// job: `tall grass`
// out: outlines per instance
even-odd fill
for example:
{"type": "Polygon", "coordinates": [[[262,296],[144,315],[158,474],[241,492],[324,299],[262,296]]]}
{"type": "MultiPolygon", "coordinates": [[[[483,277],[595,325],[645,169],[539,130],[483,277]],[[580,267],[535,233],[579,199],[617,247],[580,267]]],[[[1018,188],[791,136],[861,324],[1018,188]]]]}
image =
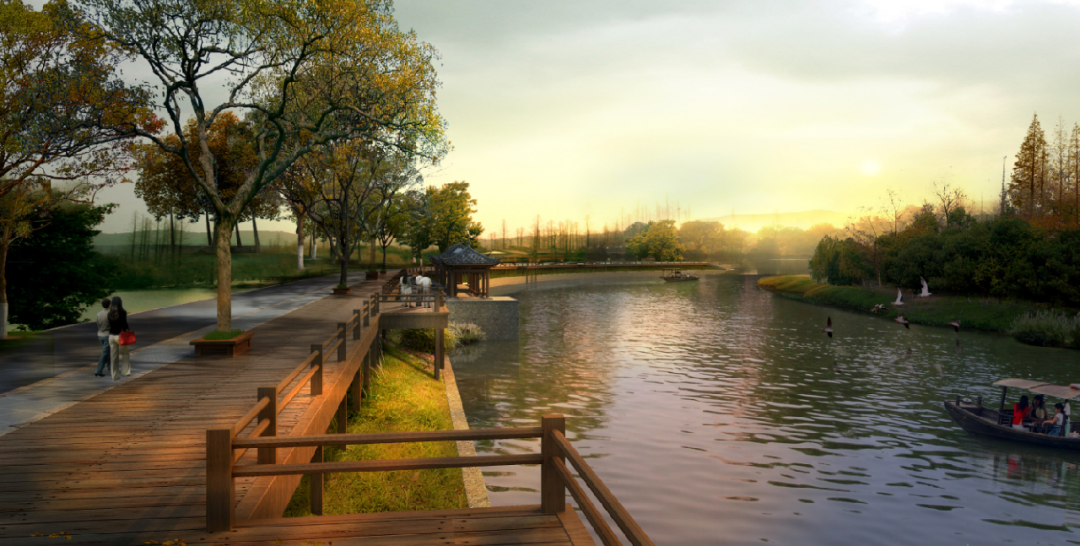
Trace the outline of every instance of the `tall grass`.
{"type": "Polygon", "coordinates": [[[1011,333],[1017,340],[1031,345],[1061,347],[1070,346],[1076,347],[1080,346],[1080,314],[1073,316],[1047,310],[1039,310],[1018,316],[1012,326],[1011,333]]]}
{"type": "MultiPolygon", "coordinates": [[[[388,345],[384,354],[384,364],[373,376],[369,392],[360,412],[351,416],[348,427],[348,433],[411,432],[453,429],[444,386],[424,371],[426,363],[388,345]]],[[[461,468],[433,469],[435,470],[331,474],[324,485],[324,515],[414,510],[432,510],[466,508],[467,504],[461,468]]],[[[454,442],[425,442],[405,444],[382,444],[349,446],[347,450],[325,448],[325,461],[348,461],[437,457],[452,457],[458,455],[454,442]]],[[[285,513],[286,517],[309,516],[309,478],[304,476],[285,513]]]]}
{"type": "Polygon", "coordinates": [[[469,345],[483,340],[486,336],[482,329],[478,325],[471,323],[451,323],[449,329],[458,345],[469,345]]]}

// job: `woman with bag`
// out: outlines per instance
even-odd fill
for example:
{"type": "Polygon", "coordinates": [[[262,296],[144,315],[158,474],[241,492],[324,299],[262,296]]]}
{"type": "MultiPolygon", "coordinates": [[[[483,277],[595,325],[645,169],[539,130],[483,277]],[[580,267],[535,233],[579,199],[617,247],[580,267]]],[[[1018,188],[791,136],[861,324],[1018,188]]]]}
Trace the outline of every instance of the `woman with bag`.
{"type": "Polygon", "coordinates": [[[109,330],[109,339],[112,377],[114,381],[119,380],[121,376],[131,376],[130,368],[129,345],[134,342],[134,336],[128,324],[126,310],[123,308],[121,298],[117,296],[112,298],[112,300],[108,314],[109,330]],[[121,357],[123,369],[120,367],[121,357]]]}

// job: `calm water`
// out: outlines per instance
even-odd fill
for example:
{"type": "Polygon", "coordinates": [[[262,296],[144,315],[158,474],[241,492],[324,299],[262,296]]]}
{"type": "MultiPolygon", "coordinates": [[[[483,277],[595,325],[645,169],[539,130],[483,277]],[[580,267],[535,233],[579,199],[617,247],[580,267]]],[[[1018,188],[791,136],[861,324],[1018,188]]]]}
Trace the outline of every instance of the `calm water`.
{"type": "MultiPolygon", "coordinates": [[[[659,281],[540,289],[514,294],[521,302],[521,339],[517,342],[490,342],[454,357],[455,371],[471,427],[535,426],[544,412],[566,414],[569,438],[658,545],[732,544],[1057,544],[1080,543],[1080,455],[972,436],[959,429],[941,408],[941,401],[962,394],[996,401],[1000,391],[989,384],[1003,377],[1031,377],[1059,383],[1080,382],[1080,352],[1023,346],[1004,336],[914,326],[907,331],[892,321],[789,301],[757,290],[754,277],[708,276],[696,283],[665,284],[659,281]],[[831,314],[837,335],[832,341],[819,331],[831,314]]],[[[485,474],[494,505],[539,503],[539,467],[510,467],[485,474]]],[[[482,454],[539,452],[539,441],[512,440],[478,445],[482,454]]]]}

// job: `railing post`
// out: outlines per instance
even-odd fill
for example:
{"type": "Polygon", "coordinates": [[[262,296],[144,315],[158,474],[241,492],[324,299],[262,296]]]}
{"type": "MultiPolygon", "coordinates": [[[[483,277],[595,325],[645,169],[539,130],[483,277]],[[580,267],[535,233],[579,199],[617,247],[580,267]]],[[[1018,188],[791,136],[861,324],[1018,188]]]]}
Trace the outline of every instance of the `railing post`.
{"type": "Polygon", "coordinates": [[[375,339],[364,358],[362,369],[362,388],[365,393],[367,393],[369,387],[372,363],[372,359],[374,358],[375,347],[377,343],[378,339],[375,339]]]}
{"type": "Polygon", "coordinates": [[[444,296],[441,290],[436,290],[435,295],[435,301],[434,312],[439,312],[444,304],[443,300],[444,296]]]}
{"type": "Polygon", "coordinates": [[[347,323],[338,323],[340,343],[337,350],[337,359],[339,363],[346,361],[347,348],[346,346],[347,334],[347,323]]]}
{"type": "Polygon", "coordinates": [[[232,531],[232,524],[235,519],[235,487],[232,475],[233,466],[232,433],[231,429],[212,429],[206,431],[206,520],[208,533],[232,531]]]}
{"type": "Polygon", "coordinates": [[[443,364],[444,354],[444,328],[435,328],[434,334],[435,340],[435,344],[433,360],[434,379],[439,380],[441,375],[441,369],[443,364]]]}
{"type": "MultiPolygon", "coordinates": [[[[257,423],[260,424],[265,420],[269,420],[269,426],[260,436],[276,436],[277,422],[277,391],[276,387],[259,387],[257,390],[257,401],[265,397],[269,399],[269,404],[258,414],[257,423]]],[[[258,464],[276,464],[276,448],[258,448],[258,464]]]]}
{"type": "Polygon", "coordinates": [[[369,321],[371,313],[371,302],[369,301],[364,303],[363,309],[362,320],[362,327],[365,328],[369,327],[369,321]]]}
{"type": "Polygon", "coordinates": [[[353,337],[354,341],[361,339],[362,333],[361,329],[362,315],[363,311],[360,309],[354,309],[353,314],[354,314],[354,318],[353,337]]]}
{"type": "MultiPolygon", "coordinates": [[[[310,504],[309,508],[312,514],[319,516],[323,515],[323,473],[310,474],[310,487],[309,500],[310,504]]],[[[323,463],[323,446],[317,446],[311,461],[313,463],[323,463]]]]}
{"type": "Polygon", "coordinates": [[[565,419],[562,414],[542,415],[542,427],[543,433],[541,445],[543,457],[541,483],[541,509],[546,514],[553,514],[564,511],[566,502],[565,495],[565,485],[552,460],[557,458],[564,463],[564,459],[557,446],[552,435],[553,431],[557,430],[565,435],[565,419]]]}
{"type": "Polygon", "coordinates": [[[361,409],[361,403],[363,383],[363,378],[364,370],[371,351],[369,347],[369,349],[363,358],[364,358],[361,368],[354,374],[351,386],[352,406],[353,412],[359,412],[361,409]]]}
{"type": "Polygon", "coordinates": [[[372,315],[377,316],[380,312],[380,304],[378,294],[373,294],[372,299],[372,315]]]}
{"type": "Polygon", "coordinates": [[[310,394],[313,396],[321,395],[322,393],[323,365],[324,359],[322,344],[310,344],[311,352],[318,353],[311,365],[313,369],[318,365],[318,370],[312,377],[310,381],[310,394]]]}

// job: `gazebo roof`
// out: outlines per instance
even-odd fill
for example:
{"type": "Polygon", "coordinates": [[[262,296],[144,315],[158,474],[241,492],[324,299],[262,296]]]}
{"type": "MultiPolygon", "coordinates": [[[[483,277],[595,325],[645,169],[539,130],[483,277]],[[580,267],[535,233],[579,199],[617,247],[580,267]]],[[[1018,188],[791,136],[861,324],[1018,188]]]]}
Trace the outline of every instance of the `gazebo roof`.
{"type": "Polygon", "coordinates": [[[450,247],[443,253],[437,256],[430,257],[433,262],[439,262],[445,265],[454,266],[467,266],[471,265],[484,266],[493,266],[502,261],[498,258],[491,258],[475,251],[468,244],[457,243],[450,247]]]}

